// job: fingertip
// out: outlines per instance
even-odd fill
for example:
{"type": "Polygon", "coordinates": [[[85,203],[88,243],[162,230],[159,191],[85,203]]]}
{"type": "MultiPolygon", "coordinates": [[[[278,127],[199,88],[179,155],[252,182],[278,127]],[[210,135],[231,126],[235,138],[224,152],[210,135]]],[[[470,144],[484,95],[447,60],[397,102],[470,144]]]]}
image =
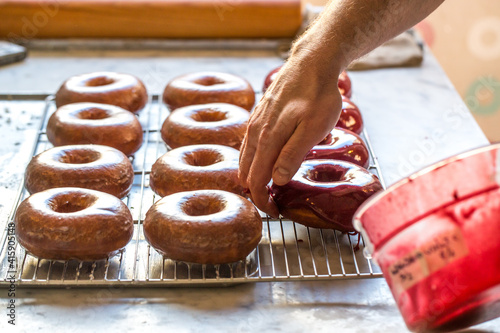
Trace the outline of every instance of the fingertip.
{"type": "Polygon", "coordinates": [[[270,217],[275,218],[279,218],[279,210],[276,204],[272,198],[270,195],[266,206],[266,212],[270,217]]]}

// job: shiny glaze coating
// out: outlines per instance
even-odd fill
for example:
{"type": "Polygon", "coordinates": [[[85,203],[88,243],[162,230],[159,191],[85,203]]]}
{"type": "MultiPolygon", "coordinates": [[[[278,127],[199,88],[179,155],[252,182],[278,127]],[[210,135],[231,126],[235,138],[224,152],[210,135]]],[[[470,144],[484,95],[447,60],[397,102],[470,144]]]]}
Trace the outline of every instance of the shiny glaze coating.
{"type": "Polygon", "coordinates": [[[250,111],[255,103],[255,94],[253,89],[249,82],[242,78],[231,74],[218,72],[198,72],[179,76],[170,81],[164,89],[163,98],[166,105],[172,110],[182,107],[192,105],[212,103],[226,103],[236,105],[250,111]]]}
{"type": "Polygon", "coordinates": [[[129,159],[122,153],[114,148],[100,145],[71,145],[51,148],[35,156],[28,165],[25,172],[25,186],[31,194],[52,188],[63,187],[71,187],[86,188],[108,193],[120,198],[128,194],[132,186],[134,177],[133,168],[129,159]]]}
{"type": "Polygon", "coordinates": [[[356,133],[357,134],[361,134],[364,126],[363,123],[363,119],[360,111],[358,107],[351,101],[346,97],[342,96],[342,109],[336,127],[338,127],[346,129],[356,133]]]}
{"type": "Polygon", "coordinates": [[[306,156],[304,160],[317,159],[328,159],[341,160],[353,163],[365,168],[367,168],[369,164],[369,152],[362,138],[353,132],[340,128],[334,128],[324,140],[312,148],[306,156]]]}
{"type": "Polygon", "coordinates": [[[50,142],[55,146],[82,144],[98,144],[113,147],[121,151],[126,155],[131,155],[137,151],[141,146],[143,141],[143,136],[142,127],[135,115],[126,110],[116,106],[96,103],[75,103],[65,105],[57,109],[50,117],[47,126],[47,136],[50,142]]]}
{"type": "Polygon", "coordinates": [[[216,190],[201,190],[199,191],[180,192],[165,197],[154,204],[147,213],[143,224],[145,238],[155,249],[170,259],[201,264],[218,264],[234,262],[244,259],[258,244],[262,235],[262,220],[256,208],[247,200],[240,196],[229,192],[216,190]]]}
{"type": "Polygon", "coordinates": [[[352,96],[352,86],[351,81],[349,77],[345,71],[343,71],[339,76],[338,85],[339,91],[341,95],[351,99],[352,96]]]}
{"type": "Polygon", "coordinates": [[[95,260],[104,259],[114,255],[128,243],[132,237],[134,225],[130,211],[122,201],[111,195],[93,190],[74,188],[58,188],[44,191],[31,195],[20,204],[15,214],[15,230],[18,242],[29,252],[35,256],[40,258],[56,260],[68,260],[72,259],[85,260],[95,260]]]}
{"type": "Polygon", "coordinates": [[[171,113],[165,120],[161,129],[162,138],[170,148],[175,148],[188,145],[201,144],[219,144],[228,146],[239,149],[246,130],[249,117],[249,113],[244,109],[234,105],[223,103],[211,103],[213,104],[194,105],[180,108],[171,113]]]}
{"type": "MultiPolygon", "coordinates": [[[[338,88],[341,95],[346,97],[351,98],[352,94],[352,87],[350,79],[344,70],[339,77],[338,84],[338,88]]],[[[275,79],[277,76],[277,74],[282,67],[283,66],[279,66],[268,73],[265,79],[263,84],[262,91],[264,93],[275,79]]]]}
{"type": "Polygon", "coordinates": [[[56,93],[55,98],[56,106],[59,107],[67,104],[81,102],[91,102],[115,105],[131,112],[138,112],[146,105],[148,98],[146,89],[141,80],[131,75],[112,72],[96,72],[73,76],[64,82],[56,93]]]}
{"type": "Polygon", "coordinates": [[[179,147],[168,152],[159,158],[152,167],[150,177],[150,185],[152,190],[160,196],[166,196],[177,192],[207,189],[214,189],[223,190],[245,196],[244,188],[239,183],[238,177],[239,151],[230,147],[219,145],[210,145],[194,145],[179,147]]]}
{"type": "Polygon", "coordinates": [[[270,189],[271,195],[278,207],[281,214],[286,218],[310,227],[333,229],[349,232],[355,231],[352,224],[352,217],[359,206],[372,195],[383,189],[377,177],[363,168],[348,162],[333,160],[308,160],[303,162],[298,171],[289,183],[283,186],[273,184],[270,189]]]}

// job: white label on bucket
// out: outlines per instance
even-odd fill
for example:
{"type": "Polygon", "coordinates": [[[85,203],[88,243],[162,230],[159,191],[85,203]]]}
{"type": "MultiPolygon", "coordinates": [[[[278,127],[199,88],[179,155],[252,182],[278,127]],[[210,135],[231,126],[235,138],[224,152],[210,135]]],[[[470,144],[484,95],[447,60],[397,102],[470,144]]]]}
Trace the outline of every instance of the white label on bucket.
{"type": "Polygon", "coordinates": [[[397,260],[390,266],[388,271],[392,282],[392,288],[397,295],[413,286],[431,274],[441,269],[447,265],[467,255],[468,250],[461,231],[458,227],[451,230],[449,230],[429,240],[424,244],[411,252],[406,254],[397,260]]]}

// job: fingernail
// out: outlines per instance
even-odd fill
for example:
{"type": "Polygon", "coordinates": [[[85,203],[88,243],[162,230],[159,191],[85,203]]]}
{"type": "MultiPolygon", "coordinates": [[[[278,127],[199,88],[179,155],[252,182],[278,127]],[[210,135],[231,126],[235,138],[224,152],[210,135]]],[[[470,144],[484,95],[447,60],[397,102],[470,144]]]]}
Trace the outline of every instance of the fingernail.
{"type": "Polygon", "coordinates": [[[274,182],[278,184],[278,185],[282,185],[286,184],[289,180],[290,176],[290,174],[288,170],[281,167],[279,167],[275,170],[273,178],[274,182]]]}

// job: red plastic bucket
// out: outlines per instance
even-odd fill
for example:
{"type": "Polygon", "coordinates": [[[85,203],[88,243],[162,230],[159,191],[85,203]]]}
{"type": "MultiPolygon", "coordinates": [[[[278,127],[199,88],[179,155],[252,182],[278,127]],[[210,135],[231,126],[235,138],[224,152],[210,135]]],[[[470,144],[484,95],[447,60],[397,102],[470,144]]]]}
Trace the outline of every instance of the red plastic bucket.
{"type": "Polygon", "coordinates": [[[353,223],[356,229],[362,233],[368,250],[380,267],[409,329],[416,332],[454,330],[477,324],[500,316],[500,143],[478,149],[447,159],[414,174],[367,200],[356,212],[353,223]]]}

